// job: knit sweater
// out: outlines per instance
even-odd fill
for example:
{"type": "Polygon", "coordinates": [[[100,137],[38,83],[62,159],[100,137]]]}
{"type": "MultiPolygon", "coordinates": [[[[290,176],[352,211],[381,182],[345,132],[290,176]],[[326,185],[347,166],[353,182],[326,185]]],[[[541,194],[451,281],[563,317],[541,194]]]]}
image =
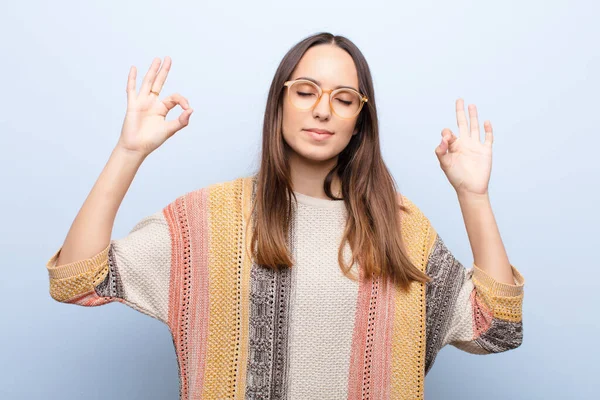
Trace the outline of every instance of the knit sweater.
{"type": "MultiPolygon", "coordinates": [[[[408,293],[390,283],[385,291],[379,276],[366,277],[355,263],[351,268],[360,276],[357,282],[343,275],[337,258],[347,214],[344,202],[310,197],[296,192],[289,244],[295,264],[278,272],[253,262],[248,251],[251,231],[246,231],[256,186],[252,176],[204,187],[179,197],[163,209],[142,219],[124,239],[112,240],[106,248],[92,258],[56,266],[60,248],[47,263],[51,297],[57,301],[85,306],[96,306],[119,301],[168,325],[178,360],[180,399],[412,399],[424,397],[424,380],[441,348],[449,344],[472,354],[500,353],[518,347],[522,341],[522,321],[523,277],[513,265],[514,285],[498,282],[475,265],[467,270],[452,254],[421,211],[403,194],[397,198],[408,210],[400,212],[402,237],[411,261],[433,279],[428,284],[413,282],[408,293]]],[[[342,252],[348,262],[351,252],[347,241],[342,252]]]]}

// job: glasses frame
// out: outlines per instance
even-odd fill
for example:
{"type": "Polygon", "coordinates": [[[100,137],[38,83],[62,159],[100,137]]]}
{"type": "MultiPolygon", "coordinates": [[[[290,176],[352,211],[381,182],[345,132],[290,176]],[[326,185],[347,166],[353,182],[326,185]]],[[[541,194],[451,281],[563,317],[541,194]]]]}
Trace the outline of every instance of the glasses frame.
{"type": "Polygon", "coordinates": [[[331,112],[340,118],[345,119],[351,119],[357,116],[361,111],[365,103],[368,102],[368,98],[359,92],[353,89],[349,88],[328,89],[324,89],[314,82],[304,79],[297,79],[284,82],[284,87],[287,87],[287,98],[289,103],[295,108],[299,110],[305,111],[314,109],[321,99],[324,93],[329,93],[329,105],[331,112]],[[297,82],[304,82],[310,84],[317,87],[319,95],[312,107],[306,108],[300,108],[295,105],[291,100],[290,93],[290,87],[297,82]],[[332,99],[336,93],[341,91],[350,91],[356,93],[359,97],[361,102],[357,111],[355,114],[349,117],[344,117],[335,112],[332,102],[332,99]]]}

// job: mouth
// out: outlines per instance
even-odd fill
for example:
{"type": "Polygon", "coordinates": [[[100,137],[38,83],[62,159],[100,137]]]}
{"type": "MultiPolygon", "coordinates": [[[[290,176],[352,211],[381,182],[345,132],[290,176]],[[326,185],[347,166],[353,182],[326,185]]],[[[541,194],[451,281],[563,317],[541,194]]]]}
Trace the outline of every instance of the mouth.
{"type": "Polygon", "coordinates": [[[333,132],[327,130],[319,129],[302,129],[306,132],[314,139],[318,141],[325,140],[330,137],[333,136],[333,132]]]}

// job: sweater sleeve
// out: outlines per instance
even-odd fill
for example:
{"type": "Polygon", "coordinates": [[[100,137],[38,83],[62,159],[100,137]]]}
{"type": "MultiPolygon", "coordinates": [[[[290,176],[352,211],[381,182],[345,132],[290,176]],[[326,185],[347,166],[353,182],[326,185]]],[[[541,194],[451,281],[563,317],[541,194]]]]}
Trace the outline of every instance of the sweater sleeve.
{"type": "Polygon", "coordinates": [[[117,301],[167,324],[168,313],[171,252],[171,244],[169,226],[162,210],[140,220],[126,237],[116,240],[111,240],[108,246],[99,253],[88,259],[80,260],[68,264],[56,265],[56,261],[62,248],[51,257],[46,266],[49,276],[50,296],[57,301],[84,306],[98,306],[117,301]]]}
{"type": "Polygon", "coordinates": [[[431,236],[426,272],[432,279],[426,286],[427,327],[426,372],[430,369],[437,353],[441,348],[448,344],[467,352],[475,354],[483,354],[498,353],[514,349],[521,345],[523,337],[522,318],[522,303],[524,291],[524,278],[516,268],[511,265],[514,279],[513,285],[497,281],[474,264],[471,269],[466,269],[453,255],[436,232],[430,227],[431,236]]]}

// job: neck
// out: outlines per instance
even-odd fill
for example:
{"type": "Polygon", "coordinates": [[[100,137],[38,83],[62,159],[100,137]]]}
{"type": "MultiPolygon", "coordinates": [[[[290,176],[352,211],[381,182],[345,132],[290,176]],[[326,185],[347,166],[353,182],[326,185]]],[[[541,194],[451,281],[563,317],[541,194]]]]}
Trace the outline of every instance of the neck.
{"type": "MultiPolygon", "coordinates": [[[[325,179],[330,170],[337,164],[337,157],[329,160],[321,161],[316,161],[308,160],[293,153],[289,157],[290,172],[294,191],[298,192],[305,195],[318,198],[329,199],[323,188],[325,179]]],[[[331,187],[332,194],[339,197],[341,196],[341,183],[338,177],[334,176],[331,187]]]]}

